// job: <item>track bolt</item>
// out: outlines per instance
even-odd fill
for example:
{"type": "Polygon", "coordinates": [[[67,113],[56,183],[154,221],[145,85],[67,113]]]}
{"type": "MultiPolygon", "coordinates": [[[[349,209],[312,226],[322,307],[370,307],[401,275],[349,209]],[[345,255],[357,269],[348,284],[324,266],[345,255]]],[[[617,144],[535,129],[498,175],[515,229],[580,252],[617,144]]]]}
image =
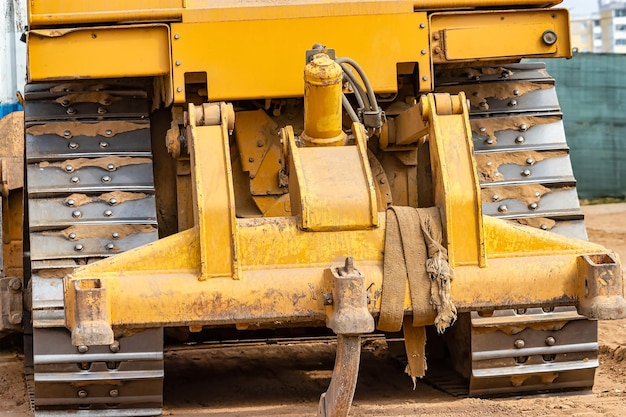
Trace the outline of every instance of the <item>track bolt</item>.
{"type": "Polygon", "coordinates": [[[257,143],[257,147],[262,147],[264,146],[264,142],[262,140],[258,140],[257,143]]]}
{"type": "Polygon", "coordinates": [[[70,104],[69,100],[65,99],[63,100],[62,100],[60,104],[64,107],[66,107],[70,104]]]}
{"type": "Polygon", "coordinates": [[[502,213],[507,213],[508,211],[508,207],[505,205],[501,205],[498,207],[498,211],[502,213]]]}
{"type": "Polygon", "coordinates": [[[87,353],[89,349],[88,346],[84,345],[81,345],[77,347],[78,352],[82,354],[87,353]]]}
{"type": "Polygon", "coordinates": [[[486,142],[483,142],[487,145],[493,145],[494,143],[493,139],[490,138],[484,141],[486,142]]]}
{"type": "Polygon", "coordinates": [[[106,246],[106,249],[109,250],[109,251],[114,249],[115,247],[116,246],[112,243],[108,243],[106,246]]]}
{"type": "Polygon", "coordinates": [[[515,96],[519,96],[520,95],[520,91],[516,89],[514,91],[513,89],[513,93],[515,96]]]}
{"type": "Polygon", "coordinates": [[[79,244],[75,245],[74,250],[77,252],[79,252],[83,251],[84,248],[82,244],[79,244]]]}
{"type": "Polygon", "coordinates": [[[116,170],[115,169],[115,165],[111,163],[107,165],[107,170],[112,171],[116,170]]]}
{"type": "Polygon", "coordinates": [[[526,170],[521,171],[521,175],[525,177],[527,177],[531,176],[532,172],[530,170],[526,169],[526,170]]]}
{"type": "Polygon", "coordinates": [[[489,106],[487,102],[485,101],[481,102],[480,102],[479,106],[482,108],[488,108],[489,106]]]}
{"type": "Polygon", "coordinates": [[[109,391],[109,395],[112,397],[118,397],[119,395],[119,390],[115,389],[113,389],[109,391]]]}
{"type": "Polygon", "coordinates": [[[85,390],[79,390],[77,393],[78,397],[82,398],[86,398],[88,395],[87,391],[85,390]]]}
{"type": "Polygon", "coordinates": [[[536,210],[538,208],[538,204],[535,202],[532,203],[527,207],[531,210],[536,210]]]}
{"type": "Polygon", "coordinates": [[[98,107],[97,112],[99,114],[103,114],[107,113],[107,109],[103,107],[98,107]]]}
{"type": "Polygon", "coordinates": [[[515,99],[511,100],[508,104],[509,107],[516,107],[518,104],[517,100],[513,100],[515,99]]]}
{"type": "Polygon", "coordinates": [[[101,178],[101,182],[105,183],[109,183],[111,181],[111,177],[107,175],[106,175],[101,178]]]}
{"type": "Polygon", "coordinates": [[[70,137],[71,135],[71,131],[69,130],[65,130],[64,132],[64,136],[66,137],[70,137]]]}
{"type": "Polygon", "coordinates": [[[66,165],[64,169],[65,169],[65,171],[69,173],[69,172],[73,172],[74,169],[73,166],[68,164],[69,165],[66,165]]]}
{"type": "Polygon", "coordinates": [[[108,129],[106,130],[105,131],[105,135],[110,136],[112,135],[112,130],[108,129]]]}
{"type": "Polygon", "coordinates": [[[70,182],[74,184],[78,184],[80,181],[79,177],[75,176],[70,179],[70,182]]]}
{"type": "Polygon", "coordinates": [[[119,233],[117,232],[113,232],[112,234],[112,238],[114,239],[118,239],[119,237],[119,233]]]}
{"type": "Polygon", "coordinates": [[[541,224],[540,227],[540,229],[544,230],[548,230],[548,226],[545,224],[541,224]]]}
{"type": "Polygon", "coordinates": [[[14,291],[19,291],[22,286],[22,284],[19,278],[12,278],[9,283],[9,288],[14,291]]]}
{"type": "Polygon", "coordinates": [[[70,107],[71,108],[67,108],[66,112],[68,115],[72,115],[76,114],[76,110],[75,109],[70,107]]]}
{"type": "Polygon", "coordinates": [[[110,200],[109,198],[108,204],[112,206],[117,204],[117,200],[115,198],[111,198],[110,200]]]}
{"type": "Polygon", "coordinates": [[[66,201],[66,205],[70,207],[74,206],[75,202],[73,199],[70,199],[66,201]]]}
{"type": "Polygon", "coordinates": [[[109,347],[110,351],[114,353],[116,353],[120,351],[120,346],[119,341],[115,340],[109,347]]]}
{"type": "Polygon", "coordinates": [[[102,141],[99,143],[99,147],[102,149],[105,149],[109,147],[109,146],[108,142],[102,141]]]}
{"type": "Polygon", "coordinates": [[[105,210],[103,214],[106,217],[111,217],[113,214],[114,213],[110,210],[105,210]]]}
{"type": "Polygon", "coordinates": [[[514,346],[518,349],[524,348],[525,344],[524,340],[520,339],[516,339],[514,343],[514,346]]]}
{"type": "Polygon", "coordinates": [[[525,164],[532,165],[535,163],[535,160],[532,158],[527,158],[525,162],[527,163],[525,164]]]}
{"type": "Polygon", "coordinates": [[[527,131],[528,130],[528,126],[526,124],[522,124],[521,126],[520,124],[519,130],[523,132],[527,131]]]}
{"type": "Polygon", "coordinates": [[[539,198],[541,197],[541,193],[538,191],[534,193],[535,197],[539,198]]]}
{"type": "Polygon", "coordinates": [[[82,217],[82,215],[81,211],[77,210],[76,210],[72,212],[72,217],[74,218],[78,218],[82,217]]]}
{"type": "Polygon", "coordinates": [[[525,142],[525,138],[522,136],[518,136],[517,138],[516,136],[515,143],[518,144],[523,144],[525,142]]]}
{"type": "Polygon", "coordinates": [[[500,199],[499,195],[495,194],[493,195],[492,196],[492,201],[496,202],[497,201],[500,199]]]}
{"type": "Polygon", "coordinates": [[[69,239],[71,240],[75,240],[77,237],[78,236],[74,233],[70,233],[68,236],[69,239]]]}
{"type": "Polygon", "coordinates": [[[486,161],[486,166],[492,166],[493,165],[492,161],[488,161],[487,163],[486,161]]]}
{"type": "Polygon", "coordinates": [[[79,144],[75,142],[71,142],[68,144],[68,148],[72,150],[78,149],[79,148],[79,144]]]}
{"type": "Polygon", "coordinates": [[[485,128],[487,127],[480,127],[479,130],[481,133],[485,133],[487,129],[485,128]]]}
{"type": "Polygon", "coordinates": [[[556,341],[554,337],[550,336],[548,337],[547,337],[545,341],[546,345],[551,346],[555,345],[556,341]]]}

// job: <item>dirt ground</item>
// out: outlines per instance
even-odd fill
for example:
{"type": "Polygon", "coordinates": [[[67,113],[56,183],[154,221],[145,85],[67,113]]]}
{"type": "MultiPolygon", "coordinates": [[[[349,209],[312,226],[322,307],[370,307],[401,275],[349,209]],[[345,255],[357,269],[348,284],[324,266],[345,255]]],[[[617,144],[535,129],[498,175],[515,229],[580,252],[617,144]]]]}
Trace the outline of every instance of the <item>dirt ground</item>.
{"type": "MultiPolygon", "coordinates": [[[[171,350],[166,353],[165,404],[164,415],[182,417],[213,416],[236,417],[259,416],[315,416],[319,395],[327,388],[334,361],[335,344],[329,343],[304,344],[280,344],[209,349],[186,349],[171,350]]],[[[596,382],[592,393],[584,395],[540,396],[492,400],[455,398],[418,381],[415,391],[410,380],[404,375],[397,362],[390,360],[379,342],[375,341],[365,346],[355,400],[350,415],[354,417],[365,416],[502,416],[506,415],[529,416],[567,416],[574,417],[607,416],[623,417],[626,413],[626,320],[599,323],[600,366],[596,373],[596,382]]],[[[0,417],[31,417],[25,386],[22,375],[21,354],[14,349],[0,350],[0,417]]],[[[626,260],[626,203],[583,207],[587,217],[589,239],[615,249],[626,260]]]]}

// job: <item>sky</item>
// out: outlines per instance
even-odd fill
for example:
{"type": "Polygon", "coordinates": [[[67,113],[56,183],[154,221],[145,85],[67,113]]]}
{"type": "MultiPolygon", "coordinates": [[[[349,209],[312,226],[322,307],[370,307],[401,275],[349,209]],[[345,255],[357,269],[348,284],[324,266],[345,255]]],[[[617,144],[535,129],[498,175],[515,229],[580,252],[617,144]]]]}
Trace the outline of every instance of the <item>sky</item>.
{"type": "Polygon", "coordinates": [[[598,4],[597,0],[564,0],[558,7],[565,7],[569,9],[571,15],[587,15],[594,12],[598,12],[598,4]]]}

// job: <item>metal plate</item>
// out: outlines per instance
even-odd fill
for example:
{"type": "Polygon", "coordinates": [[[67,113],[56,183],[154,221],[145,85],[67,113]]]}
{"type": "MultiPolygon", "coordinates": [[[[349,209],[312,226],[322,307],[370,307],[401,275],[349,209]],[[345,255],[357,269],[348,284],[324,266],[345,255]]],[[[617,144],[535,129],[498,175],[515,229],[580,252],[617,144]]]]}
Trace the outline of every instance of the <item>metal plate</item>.
{"type": "Polygon", "coordinates": [[[71,207],[65,204],[65,199],[40,199],[32,200],[29,209],[29,225],[31,231],[64,227],[80,224],[103,224],[111,222],[125,224],[156,224],[155,197],[151,195],[146,197],[135,200],[126,201],[116,205],[112,205],[100,200],[76,207],[71,207]]]}
{"type": "MultiPolygon", "coordinates": [[[[98,136],[93,137],[79,136],[68,139],[52,134],[37,136],[26,134],[26,145],[28,162],[36,162],[44,160],[53,161],[84,157],[117,156],[126,156],[151,157],[150,129],[142,129],[133,131],[121,133],[109,138],[98,136]]],[[[130,121],[136,123],[141,121],[130,121]]]]}
{"type": "Polygon", "coordinates": [[[498,171],[501,175],[497,177],[496,181],[490,181],[488,182],[494,184],[513,183],[519,184],[528,183],[537,183],[548,184],[567,183],[574,184],[575,182],[570,160],[569,155],[566,156],[546,159],[530,165],[504,164],[498,167],[498,171]],[[525,171],[530,171],[529,175],[524,174],[525,171]]]}
{"type": "Polygon", "coordinates": [[[512,64],[494,68],[500,71],[484,71],[480,68],[470,74],[467,68],[462,68],[455,70],[449,70],[437,75],[436,81],[438,86],[444,87],[450,85],[466,84],[470,80],[474,82],[488,82],[508,80],[509,81],[552,81],[552,78],[547,74],[545,64],[543,63],[525,63],[521,64],[512,64]]]}
{"type": "Polygon", "coordinates": [[[37,165],[29,164],[27,168],[29,197],[59,193],[100,193],[110,191],[114,189],[120,191],[133,191],[154,192],[153,180],[152,163],[123,166],[112,172],[96,167],[85,167],[69,173],[57,167],[46,167],[42,168],[37,165]],[[107,176],[111,178],[109,182],[103,183],[103,178],[107,176]],[[71,181],[75,176],[80,181],[76,184],[71,181]]]}
{"type": "Polygon", "coordinates": [[[539,200],[535,209],[531,209],[526,203],[515,199],[505,199],[493,202],[483,202],[483,213],[492,216],[506,219],[510,218],[531,217],[551,217],[555,216],[577,214],[582,216],[579,205],[578,197],[575,188],[566,189],[566,190],[555,188],[550,192],[543,195],[539,200]],[[507,208],[505,212],[503,206],[507,208]]]}
{"type": "Polygon", "coordinates": [[[155,228],[154,232],[134,234],[122,239],[111,239],[111,233],[106,233],[107,237],[75,240],[70,240],[63,236],[57,236],[40,233],[31,233],[31,259],[36,261],[46,259],[54,258],[58,259],[65,258],[96,257],[106,257],[144,245],[154,241],[158,239],[158,234],[155,228]],[[106,245],[112,245],[111,248],[106,245]]]}
{"type": "Polygon", "coordinates": [[[143,117],[147,117],[148,110],[145,97],[133,97],[122,100],[114,101],[110,105],[105,105],[98,103],[85,103],[79,102],[65,107],[53,100],[39,101],[32,102],[25,108],[25,122],[35,121],[54,120],[73,118],[71,119],[93,118],[116,118],[120,116],[138,118],[143,117]]]}
{"type": "MultiPolygon", "coordinates": [[[[476,132],[472,132],[474,141],[474,148],[476,152],[493,151],[534,150],[540,149],[545,150],[552,149],[556,150],[561,149],[569,149],[566,143],[566,139],[562,120],[556,123],[539,124],[532,126],[526,131],[515,130],[511,129],[498,131],[495,132],[496,140],[491,146],[487,141],[488,137],[480,134],[476,132]]],[[[516,116],[507,116],[509,118],[516,116]]],[[[505,119],[502,123],[506,123],[505,119]]],[[[548,117],[553,117],[549,114],[548,117]]]]}

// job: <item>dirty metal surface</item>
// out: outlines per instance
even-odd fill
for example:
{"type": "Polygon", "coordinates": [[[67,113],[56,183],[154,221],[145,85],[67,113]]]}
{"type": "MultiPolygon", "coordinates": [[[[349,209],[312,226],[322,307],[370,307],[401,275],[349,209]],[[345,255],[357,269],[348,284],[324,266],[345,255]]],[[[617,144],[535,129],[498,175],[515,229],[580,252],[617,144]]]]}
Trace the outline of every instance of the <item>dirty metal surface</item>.
{"type": "Polygon", "coordinates": [[[65,328],[62,278],[74,268],[154,241],[158,239],[147,96],[145,92],[134,89],[127,91],[116,85],[68,83],[63,85],[43,84],[26,86],[25,99],[28,220],[30,239],[33,336],[33,373],[30,379],[34,396],[33,404],[36,417],[54,417],[77,413],[86,416],[146,416],[160,414],[162,401],[163,357],[163,329],[150,329],[139,332],[116,333],[116,342],[110,346],[75,346],[71,344],[69,331],[65,328]]]}
{"type": "MultiPolygon", "coordinates": [[[[484,214],[581,239],[587,238],[570,161],[553,79],[547,74],[543,64],[531,63],[504,67],[451,70],[440,74],[436,81],[440,91],[469,91],[471,105],[470,118],[477,168],[479,172],[484,214]]],[[[573,307],[545,307],[537,309],[506,310],[471,314],[464,329],[456,332],[458,340],[470,343],[469,351],[461,353],[455,360],[457,372],[469,380],[468,396],[503,396],[526,392],[544,392],[591,389],[597,362],[597,324],[578,315],[573,307]]],[[[456,384],[446,384],[440,375],[434,375],[432,383],[443,388],[453,386],[456,393],[465,394],[456,384]]]]}

